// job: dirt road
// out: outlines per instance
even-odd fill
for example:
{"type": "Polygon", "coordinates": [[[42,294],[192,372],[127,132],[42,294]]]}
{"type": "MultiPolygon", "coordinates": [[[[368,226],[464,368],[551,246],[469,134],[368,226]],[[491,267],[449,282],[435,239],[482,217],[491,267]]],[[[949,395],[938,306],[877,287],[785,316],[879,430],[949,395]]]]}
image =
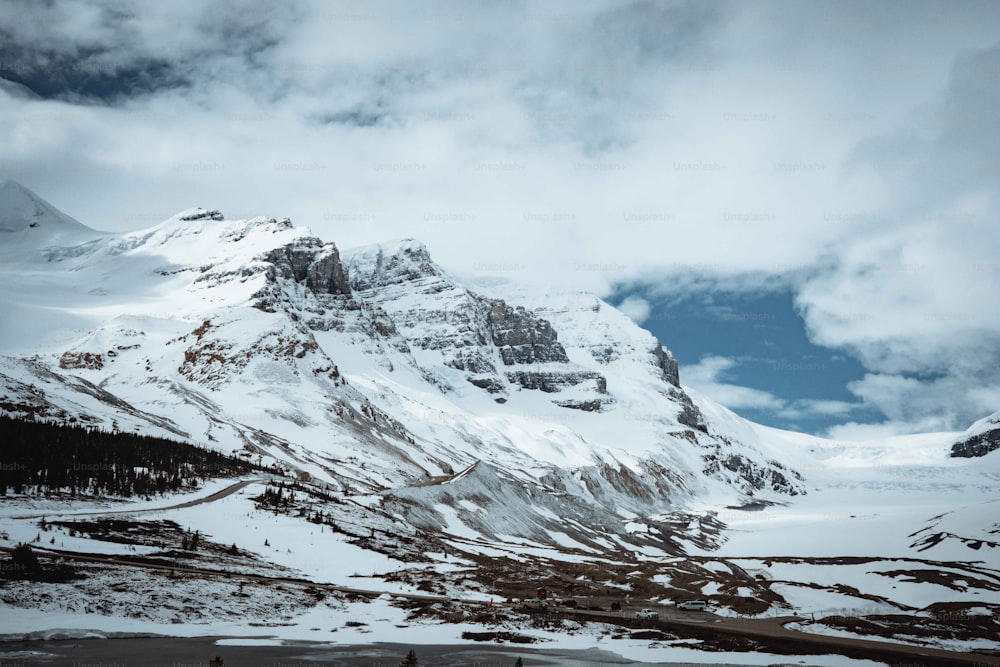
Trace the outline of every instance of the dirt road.
{"type": "MultiPolygon", "coordinates": [[[[882,660],[895,665],[918,667],[946,667],[968,665],[979,667],[1000,666],[1000,655],[966,653],[874,640],[821,635],[788,629],[783,624],[803,619],[794,617],[755,619],[718,617],[707,612],[672,612],[658,621],[633,622],[630,627],[654,628],[680,636],[707,639],[725,635],[749,638],[782,647],[790,652],[808,654],[829,653],[858,658],[882,660]]],[[[580,615],[597,618],[622,620],[622,616],[611,613],[583,610],[567,610],[569,615],[580,615]]],[[[767,646],[761,646],[760,651],[767,652],[767,646]]]]}
{"type": "Polygon", "coordinates": [[[188,508],[211,502],[217,501],[233,494],[252,484],[266,482],[268,478],[254,478],[239,481],[206,496],[171,505],[146,508],[115,510],[117,509],[101,509],[76,512],[67,512],[53,511],[35,514],[10,516],[9,519],[24,520],[59,517],[94,516],[99,516],[125,514],[141,514],[188,508]]]}

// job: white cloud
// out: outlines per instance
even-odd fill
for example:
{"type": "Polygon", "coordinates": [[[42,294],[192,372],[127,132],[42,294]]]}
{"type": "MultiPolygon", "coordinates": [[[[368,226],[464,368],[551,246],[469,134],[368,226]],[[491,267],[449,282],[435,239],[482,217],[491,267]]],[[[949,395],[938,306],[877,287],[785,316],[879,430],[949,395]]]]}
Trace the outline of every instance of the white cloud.
{"type": "Polygon", "coordinates": [[[799,399],[777,411],[777,415],[783,418],[793,420],[805,418],[814,418],[818,416],[831,417],[844,417],[859,409],[859,403],[825,399],[799,399]]]}
{"type": "Polygon", "coordinates": [[[1000,82],[995,75],[1000,62],[1000,45],[982,51],[965,53],[956,60],[943,96],[908,127],[861,142],[854,152],[847,178],[880,184],[891,197],[879,210],[870,227],[840,241],[832,252],[837,259],[831,267],[808,278],[798,291],[797,302],[814,342],[851,351],[872,372],[848,387],[868,405],[883,412],[890,422],[911,423],[914,429],[948,430],[963,429],[974,420],[997,409],[1000,390],[1000,290],[1000,236],[995,232],[1000,215],[1000,138],[989,110],[1000,104],[1000,82]]]}
{"type": "Polygon", "coordinates": [[[642,297],[634,296],[629,296],[616,307],[638,324],[643,323],[651,315],[651,306],[649,302],[642,297]]]}
{"type": "Polygon", "coordinates": [[[861,442],[868,441],[879,441],[902,435],[907,435],[917,432],[941,432],[942,430],[935,421],[907,421],[903,422],[890,420],[878,423],[867,423],[849,422],[831,427],[827,431],[824,436],[836,440],[861,442]]]}
{"type": "Polygon", "coordinates": [[[739,365],[739,360],[717,355],[704,356],[697,364],[680,367],[682,383],[692,388],[753,421],[769,421],[776,417],[790,421],[836,418],[846,419],[863,407],[863,403],[824,399],[803,399],[786,400],[767,391],[727,382],[725,376],[739,365]]]}
{"type": "Polygon", "coordinates": [[[730,409],[738,411],[742,409],[765,410],[779,410],[786,404],[783,400],[766,391],[724,382],[723,377],[727,371],[738,365],[737,361],[723,356],[705,356],[695,365],[685,366],[680,369],[682,382],[730,409]]]}

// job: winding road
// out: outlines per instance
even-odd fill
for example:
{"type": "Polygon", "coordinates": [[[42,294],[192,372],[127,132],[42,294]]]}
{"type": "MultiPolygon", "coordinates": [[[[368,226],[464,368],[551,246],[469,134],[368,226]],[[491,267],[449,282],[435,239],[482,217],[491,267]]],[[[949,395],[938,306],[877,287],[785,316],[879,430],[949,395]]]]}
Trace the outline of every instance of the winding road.
{"type": "Polygon", "coordinates": [[[100,516],[126,514],[141,514],[189,508],[203,504],[217,501],[234,494],[251,484],[268,482],[268,478],[252,478],[238,481],[220,490],[206,496],[167,506],[118,510],[105,509],[70,512],[51,511],[46,513],[23,515],[13,515],[7,518],[18,520],[38,519],[54,517],[83,516],[100,516]]]}

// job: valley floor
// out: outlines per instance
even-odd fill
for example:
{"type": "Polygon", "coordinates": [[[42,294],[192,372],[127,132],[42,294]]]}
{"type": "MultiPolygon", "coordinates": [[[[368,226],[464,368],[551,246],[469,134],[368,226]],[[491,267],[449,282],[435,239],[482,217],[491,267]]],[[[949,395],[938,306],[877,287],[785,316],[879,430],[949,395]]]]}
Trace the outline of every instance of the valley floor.
{"type": "MultiPolygon", "coordinates": [[[[192,493],[147,502],[86,504],[42,498],[7,498],[0,507],[0,547],[31,542],[44,564],[62,564],[80,578],[47,582],[8,578],[0,583],[0,660],[43,663],[45,653],[108,661],[123,645],[123,639],[69,644],[56,639],[134,635],[241,638],[236,643],[314,642],[304,654],[349,665],[356,658],[371,663],[383,643],[427,648],[432,664],[456,664],[485,645],[530,649],[533,664],[585,664],[593,659],[564,652],[600,649],[615,655],[599,662],[846,665],[910,664],[1000,664],[996,651],[1000,634],[1000,573],[993,547],[972,548],[966,531],[995,516],[990,475],[957,488],[955,479],[923,479],[911,468],[894,484],[847,477],[786,506],[710,509],[729,526],[720,549],[679,557],[652,556],[615,560],[568,547],[562,550],[512,541],[488,544],[457,524],[436,539],[408,541],[384,524],[348,525],[360,504],[328,525],[259,505],[268,479],[217,480],[192,493]],[[524,596],[529,583],[543,579],[554,595],[573,597],[579,606],[558,613],[530,614],[505,601],[524,596]],[[672,606],[678,596],[710,598],[713,613],[679,612],[672,606]],[[646,606],[660,610],[659,622],[637,622],[634,612],[646,606]],[[914,506],[906,485],[922,484],[926,505],[914,506]],[[180,548],[195,530],[202,540],[195,551],[180,548]],[[621,612],[610,612],[614,600],[624,604],[621,612]]],[[[173,645],[169,639],[136,640],[128,664],[145,664],[134,656],[173,645]]],[[[514,664],[516,649],[491,650],[499,664],[514,664]]],[[[194,639],[177,647],[210,646],[194,639]]],[[[281,656],[300,655],[282,645],[281,656]]]]}

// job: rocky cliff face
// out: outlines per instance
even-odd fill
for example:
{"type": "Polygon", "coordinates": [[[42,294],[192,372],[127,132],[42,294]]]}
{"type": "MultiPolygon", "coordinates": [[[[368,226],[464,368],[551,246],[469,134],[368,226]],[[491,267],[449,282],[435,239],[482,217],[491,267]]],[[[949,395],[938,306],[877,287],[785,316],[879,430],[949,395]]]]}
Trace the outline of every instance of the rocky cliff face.
{"type": "Polygon", "coordinates": [[[317,238],[305,238],[280,248],[273,250],[266,254],[266,260],[273,264],[278,275],[296,282],[304,282],[307,287],[318,294],[351,295],[351,290],[348,276],[340,260],[339,252],[333,243],[323,243],[317,238]]]}
{"type": "Polygon", "coordinates": [[[652,349],[652,353],[656,367],[661,371],[664,380],[675,387],[680,388],[679,368],[676,360],[658,343],[652,349]]]}
{"type": "Polygon", "coordinates": [[[1000,411],[977,422],[965,432],[961,438],[952,445],[950,456],[958,458],[975,458],[984,456],[1000,448],[1000,411]]]}
{"type": "Polygon", "coordinates": [[[452,280],[432,261],[426,248],[414,239],[352,250],[346,257],[352,287],[360,298],[374,304],[391,317],[398,332],[412,348],[440,353],[443,365],[464,372],[466,381],[504,401],[511,391],[526,389],[553,393],[594,380],[594,392],[603,394],[607,381],[600,374],[578,367],[570,361],[556,331],[549,322],[520,306],[512,306],[502,299],[489,298],[462,287],[452,280]],[[434,297],[418,301],[412,298],[418,294],[434,297]]]}
{"type": "Polygon", "coordinates": [[[351,259],[352,285],[356,290],[363,291],[372,290],[389,286],[426,281],[433,283],[436,279],[444,280],[443,272],[431,259],[430,255],[423,243],[410,239],[394,243],[367,247],[354,252],[351,259]]]}

